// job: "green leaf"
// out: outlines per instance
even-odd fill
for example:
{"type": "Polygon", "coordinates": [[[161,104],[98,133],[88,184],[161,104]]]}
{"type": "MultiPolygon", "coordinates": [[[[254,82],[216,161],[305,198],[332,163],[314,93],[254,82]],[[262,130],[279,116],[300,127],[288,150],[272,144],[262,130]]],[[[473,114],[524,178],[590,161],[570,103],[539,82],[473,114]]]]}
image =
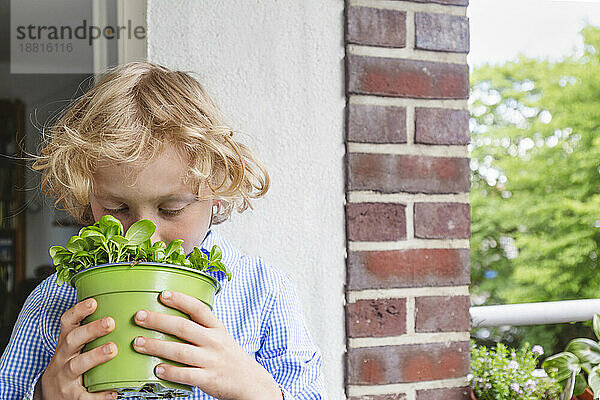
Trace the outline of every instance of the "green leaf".
{"type": "Polygon", "coordinates": [[[159,251],[159,250],[164,252],[164,251],[166,248],[166,244],[162,241],[158,241],[154,243],[153,244],[151,248],[152,251],[159,251]]]}
{"type": "Polygon", "coordinates": [[[73,253],[70,251],[63,248],[59,246],[55,246],[51,247],[49,252],[52,257],[54,266],[62,263],[66,260],[68,260],[72,257],[73,253]]]}
{"type": "Polygon", "coordinates": [[[222,254],[221,250],[217,245],[213,245],[210,252],[209,259],[212,262],[221,260],[222,256],[222,254]]]}
{"type": "Polygon", "coordinates": [[[595,366],[590,363],[583,362],[580,364],[583,371],[589,374],[593,368],[595,366]]]}
{"type": "Polygon", "coordinates": [[[57,275],[57,282],[58,286],[62,286],[65,282],[69,282],[72,275],[68,269],[62,269],[57,275]]]}
{"type": "Polygon", "coordinates": [[[561,399],[570,400],[573,395],[577,378],[576,379],[577,375],[578,374],[573,371],[566,380],[566,382],[562,395],[561,399]]]}
{"type": "Polygon", "coordinates": [[[95,231],[99,233],[102,233],[102,229],[95,225],[89,225],[91,226],[86,226],[81,228],[78,235],[81,236],[82,236],[83,232],[88,231],[95,231]]]}
{"type": "Polygon", "coordinates": [[[570,341],[565,349],[565,351],[573,354],[579,358],[580,363],[600,364],[600,347],[597,342],[586,338],[578,338],[570,341]]]}
{"type": "Polygon", "coordinates": [[[115,225],[112,225],[108,226],[105,232],[105,237],[110,240],[113,236],[120,235],[119,230],[119,226],[115,225]]]}
{"type": "Polygon", "coordinates": [[[574,354],[566,352],[562,352],[549,357],[543,362],[542,366],[548,375],[552,375],[557,381],[562,381],[567,379],[574,373],[575,375],[579,373],[581,369],[578,358],[574,354]]]}
{"type": "Polygon", "coordinates": [[[182,261],[186,259],[185,252],[182,247],[181,249],[177,249],[170,254],[168,258],[169,262],[175,264],[181,265],[182,261]]]}
{"type": "Polygon", "coordinates": [[[84,250],[88,250],[86,249],[89,248],[88,244],[85,239],[84,239],[79,236],[72,236],[68,241],[66,245],[66,248],[70,251],[74,253],[84,250]]]}
{"type": "Polygon", "coordinates": [[[114,234],[123,235],[123,227],[121,223],[118,219],[111,215],[107,215],[102,216],[97,222],[97,226],[101,229],[102,234],[103,232],[106,237],[109,229],[114,226],[114,234]]]}
{"type": "Polygon", "coordinates": [[[125,234],[125,238],[133,245],[138,245],[150,239],[154,233],[156,229],[156,225],[152,221],[148,220],[139,220],[129,227],[129,228],[125,234]]]}
{"type": "Polygon", "coordinates": [[[52,258],[54,258],[56,254],[62,251],[66,251],[66,249],[60,246],[53,246],[49,248],[49,253],[52,258]]]}
{"type": "Polygon", "coordinates": [[[573,389],[573,396],[578,396],[584,392],[587,386],[585,378],[582,373],[580,373],[576,375],[575,382],[573,389]]]}
{"type": "Polygon", "coordinates": [[[161,262],[164,260],[166,247],[165,243],[161,241],[156,241],[149,250],[148,252],[150,260],[150,261],[157,262],[161,262]]]}
{"type": "Polygon", "coordinates": [[[185,254],[183,253],[173,253],[171,256],[171,262],[174,264],[186,266],[186,265],[190,265],[189,261],[186,258],[185,254]]]}
{"type": "Polygon", "coordinates": [[[592,327],[597,339],[600,339],[600,314],[594,314],[593,318],[592,327]]]}
{"type": "Polygon", "coordinates": [[[93,245],[98,245],[102,243],[105,243],[107,239],[106,238],[103,234],[95,230],[86,230],[81,233],[81,237],[85,239],[90,243],[93,245]]]}
{"type": "Polygon", "coordinates": [[[181,246],[184,240],[178,239],[175,240],[172,240],[166,248],[165,253],[165,258],[169,258],[173,253],[180,254],[183,250],[181,246]]]}
{"type": "Polygon", "coordinates": [[[218,261],[214,264],[217,269],[225,273],[226,276],[228,280],[231,280],[231,273],[227,266],[220,261],[218,261]]]}
{"type": "Polygon", "coordinates": [[[208,261],[205,254],[199,249],[195,246],[192,252],[188,257],[188,259],[192,265],[192,267],[201,270],[201,271],[205,269],[205,262],[207,262],[208,261]]]}
{"type": "Polygon", "coordinates": [[[598,366],[594,367],[590,373],[589,373],[587,382],[589,386],[594,394],[600,394],[600,371],[598,366]]]}
{"type": "Polygon", "coordinates": [[[127,239],[124,237],[120,235],[116,235],[112,237],[111,236],[110,241],[115,243],[120,247],[121,247],[128,244],[129,243],[127,239]]]}
{"type": "Polygon", "coordinates": [[[135,259],[138,260],[144,259],[148,259],[149,255],[148,256],[147,250],[141,247],[139,247],[135,249],[135,259]]]}
{"type": "Polygon", "coordinates": [[[95,249],[91,250],[89,250],[89,253],[93,256],[101,256],[105,254],[105,249],[102,247],[96,247],[95,249]]]}

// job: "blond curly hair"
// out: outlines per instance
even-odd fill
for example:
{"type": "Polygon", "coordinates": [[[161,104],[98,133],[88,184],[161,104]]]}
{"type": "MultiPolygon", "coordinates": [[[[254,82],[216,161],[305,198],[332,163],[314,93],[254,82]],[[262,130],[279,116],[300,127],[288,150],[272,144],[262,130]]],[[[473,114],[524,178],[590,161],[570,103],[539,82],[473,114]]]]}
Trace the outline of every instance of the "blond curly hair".
{"type": "Polygon", "coordinates": [[[173,145],[188,160],[188,170],[185,179],[199,192],[201,185],[206,184],[216,200],[212,223],[217,224],[227,219],[235,208],[239,213],[252,206],[250,200],[262,196],[267,192],[270,182],[266,169],[247,147],[233,138],[234,132],[224,121],[222,113],[198,81],[186,72],[171,70],[163,66],[147,62],[133,62],[109,69],[95,86],[77,99],[45,134],[42,147],[33,164],[33,169],[42,171],[41,190],[54,198],[56,207],[61,207],[83,224],[94,223],[88,198],[93,189],[93,174],[99,162],[104,160],[145,165],[167,144],[173,145]]]}

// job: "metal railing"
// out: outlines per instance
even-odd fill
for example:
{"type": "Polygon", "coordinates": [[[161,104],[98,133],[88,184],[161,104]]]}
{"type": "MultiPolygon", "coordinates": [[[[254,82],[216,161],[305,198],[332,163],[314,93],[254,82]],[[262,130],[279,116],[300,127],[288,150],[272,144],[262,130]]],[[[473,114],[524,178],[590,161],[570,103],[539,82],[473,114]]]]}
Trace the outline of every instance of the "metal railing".
{"type": "Polygon", "coordinates": [[[600,313],[600,299],[587,299],[583,300],[575,300],[501,305],[485,306],[476,306],[470,308],[471,323],[473,328],[484,327],[502,326],[506,325],[517,326],[548,324],[589,321],[595,313],[600,313]]]}

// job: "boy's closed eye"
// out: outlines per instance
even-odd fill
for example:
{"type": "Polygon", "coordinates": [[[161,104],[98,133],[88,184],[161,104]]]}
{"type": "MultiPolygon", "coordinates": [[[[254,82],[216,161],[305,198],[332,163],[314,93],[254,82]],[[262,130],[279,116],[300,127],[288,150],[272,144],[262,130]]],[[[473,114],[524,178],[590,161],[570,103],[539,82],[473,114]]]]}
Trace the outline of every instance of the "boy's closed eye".
{"type": "MultiPolygon", "coordinates": [[[[182,207],[184,208],[176,209],[170,209],[160,208],[158,209],[160,213],[166,216],[171,216],[171,217],[179,215],[184,212],[184,211],[186,207],[182,207]]],[[[123,214],[128,212],[129,208],[125,206],[125,207],[114,208],[114,209],[104,207],[104,212],[111,214],[123,214]]]]}

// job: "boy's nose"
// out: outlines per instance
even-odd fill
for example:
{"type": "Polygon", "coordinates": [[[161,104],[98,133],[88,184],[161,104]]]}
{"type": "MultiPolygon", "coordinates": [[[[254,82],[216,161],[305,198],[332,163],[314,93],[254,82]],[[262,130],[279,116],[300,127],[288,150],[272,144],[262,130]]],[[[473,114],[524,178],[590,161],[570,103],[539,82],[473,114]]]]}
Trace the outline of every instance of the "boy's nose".
{"type": "Polygon", "coordinates": [[[163,239],[159,229],[157,225],[157,228],[154,233],[151,237],[151,243],[154,243],[158,241],[162,241],[165,242],[165,240],[163,239]]]}
{"type": "Polygon", "coordinates": [[[161,230],[160,226],[155,220],[148,218],[149,219],[156,225],[156,229],[150,238],[150,240],[153,244],[155,242],[162,241],[166,243],[164,244],[168,244],[165,236],[163,231],[161,230]]]}

